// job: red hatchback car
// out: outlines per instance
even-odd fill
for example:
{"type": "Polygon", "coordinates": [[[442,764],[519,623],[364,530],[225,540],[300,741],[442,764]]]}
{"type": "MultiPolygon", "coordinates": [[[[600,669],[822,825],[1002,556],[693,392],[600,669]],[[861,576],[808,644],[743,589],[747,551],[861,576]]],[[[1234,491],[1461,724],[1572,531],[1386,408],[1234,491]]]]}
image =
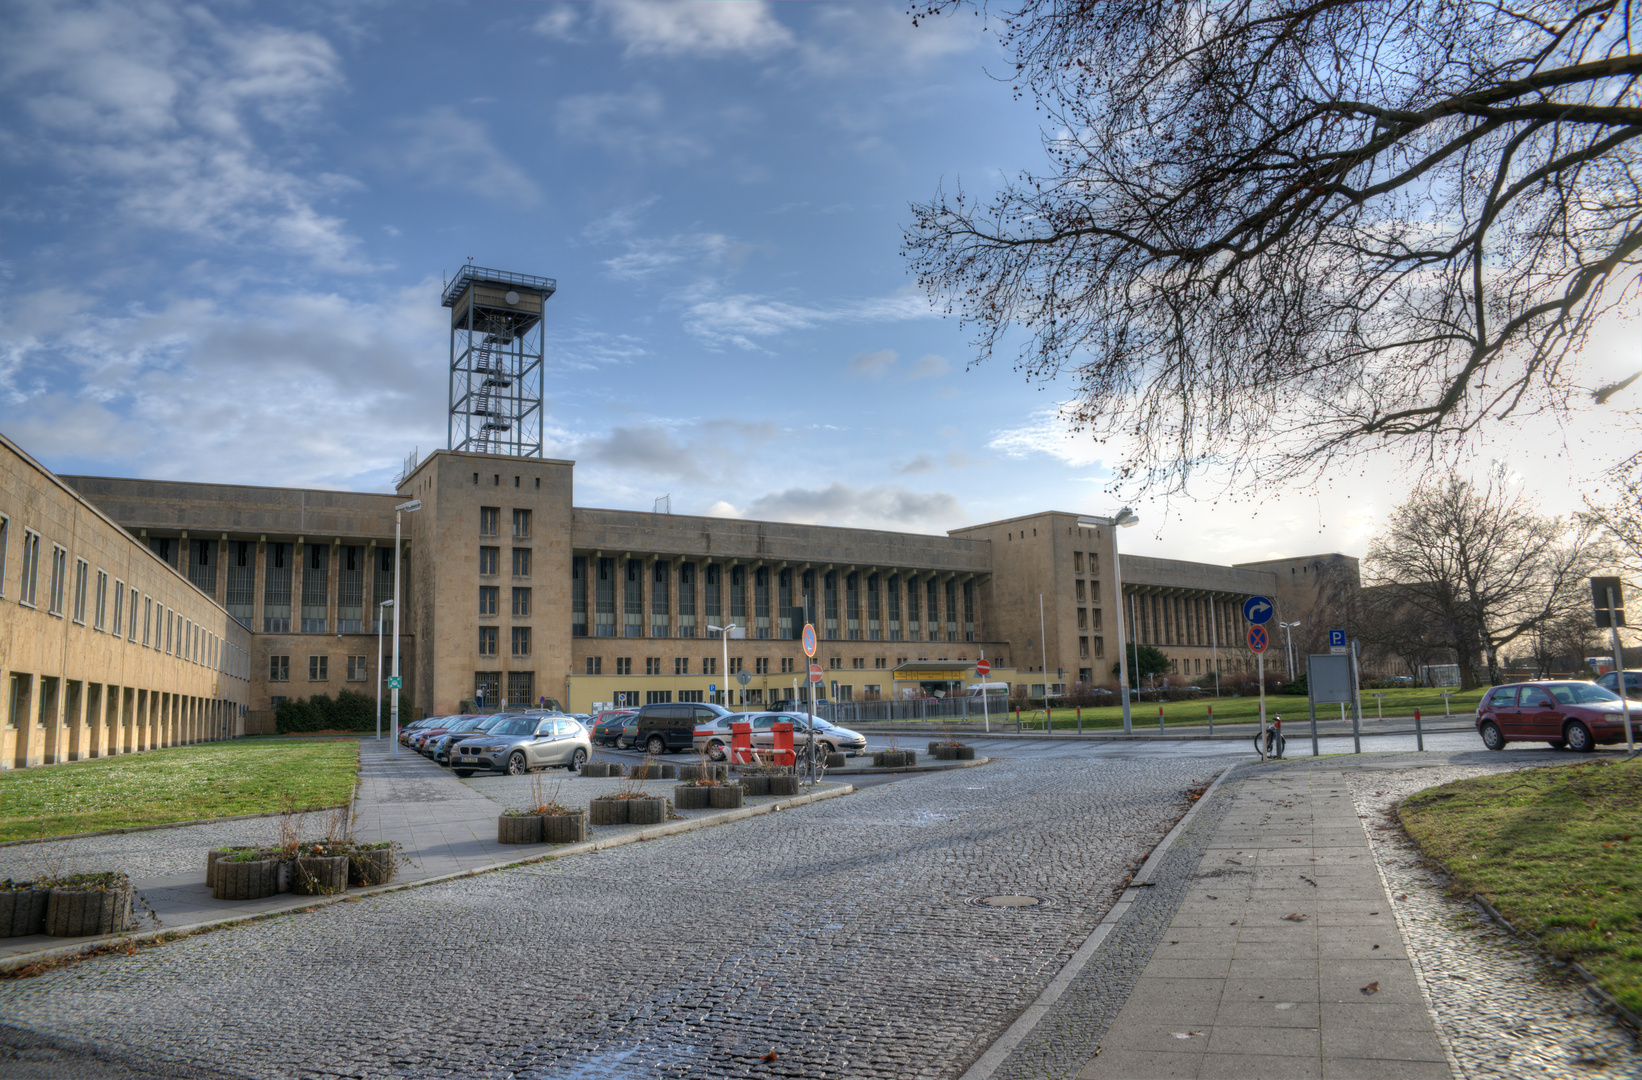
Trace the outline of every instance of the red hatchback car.
{"type": "MultiPolygon", "coordinates": [[[[1496,687],[1480,701],[1476,718],[1477,729],[1486,747],[1496,751],[1513,741],[1542,741],[1558,749],[1565,747],[1581,752],[1590,752],[1599,744],[1611,744],[1625,740],[1621,698],[1593,682],[1528,682],[1496,687]]],[[[1633,716],[1633,724],[1642,720],[1642,715],[1633,716]]]]}

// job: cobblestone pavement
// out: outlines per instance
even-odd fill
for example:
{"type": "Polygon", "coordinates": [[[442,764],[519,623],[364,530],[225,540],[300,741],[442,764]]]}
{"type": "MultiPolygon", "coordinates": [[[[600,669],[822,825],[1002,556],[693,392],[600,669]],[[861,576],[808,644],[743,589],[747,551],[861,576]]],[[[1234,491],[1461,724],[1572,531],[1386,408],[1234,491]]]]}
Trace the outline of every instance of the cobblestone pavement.
{"type": "Polygon", "coordinates": [[[0,986],[0,1016],[34,1034],[64,1042],[95,1039],[106,1055],[248,1077],[413,1076],[564,1078],[769,1076],[918,1078],[957,1077],[1043,989],[1110,907],[1117,888],[1186,809],[1185,790],[1212,777],[1217,764],[1178,756],[1124,760],[1066,757],[935,774],[720,828],[373,898],[183,940],[129,957],[100,958],[0,986]],[[978,909],[964,900],[989,893],[1048,897],[1049,907],[978,909]]]}
{"type": "Polygon", "coordinates": [[[1460,1075],[1468,1079],[1556,1077],[1621,1078],[1642,1076],[1642,1052],[1635,1038],[1586,992],[1582,980],[1542,959],[1526,944],[1494,924],[1480,904],[1450,900],[1443,891],[1444,875],[1423,863],[1392,815],[1395,805],[1412,793],[1453,780],[1537,764],[1545,760],[1513,762],[1503,754],[1501,764],[1413,768],[1350,774],[1353,794],[1389,893],[1408,895],[1395,909],[1399,926],[1460,1075]]]}

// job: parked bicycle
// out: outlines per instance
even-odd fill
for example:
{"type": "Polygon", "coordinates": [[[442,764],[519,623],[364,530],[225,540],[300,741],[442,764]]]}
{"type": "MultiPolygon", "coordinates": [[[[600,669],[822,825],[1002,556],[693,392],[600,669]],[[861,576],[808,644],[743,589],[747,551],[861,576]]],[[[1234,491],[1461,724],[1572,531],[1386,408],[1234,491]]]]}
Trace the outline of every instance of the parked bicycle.
{"type": "Polygon", "coordinates": [[[1253,741],[1256,752],[1263,760],[1272,758],[1281,759],[1283,755],[1285,740],[1281,732],[1281,717],[1273,715],[1271,724],[1263,734],[1258,733],[1254,736],[1253,741]]]}

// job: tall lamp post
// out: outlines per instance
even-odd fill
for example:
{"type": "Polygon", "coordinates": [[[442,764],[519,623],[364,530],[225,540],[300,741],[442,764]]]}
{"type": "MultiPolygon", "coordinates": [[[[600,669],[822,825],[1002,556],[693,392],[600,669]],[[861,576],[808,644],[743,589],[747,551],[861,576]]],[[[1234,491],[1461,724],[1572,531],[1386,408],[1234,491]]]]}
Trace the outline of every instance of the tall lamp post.
{"type": "Polygon", "coordinates": [[[736,624],[730,623],[722,627],[710,625],[706,627],[710,632],[719,632],[721,636],[723,661],[721,676],[724,680],[726,704],[728,699],[728,681],[727,644],[731,631],[739,628],[736,624]]]}
{"type": "Polygon", "coordinates": [[[1291,629],[1301,626],[1301,622],[1280,622],[1278,625],[1285,630],[1285,634],[1287,645],[1288,667],[1288,678],[1291,683],[1294,679],[1294,655],[1292,647],[1292,638],[1291,629]]]}
{"type": "Polygon", "coordinates": [[[385,678],[381,670],[383,654],[383,630],[384,616],[381,609],[394,605],[394,599],[383,600],[379,605],[378,630],[379,639],[378,658],[377,702],[376,717],[376,740],[380,741],[382,734],[381,729],[382,705],[382,686],[385,678]]]}
{"type": "MultiPolygon", "coordinates": [[[[1132,718],[1127,665],[1127,647],[1124,634],[1124,613],[1125,603],[1122,586],[1121,569],[1117,547],[1117,535],[1115,530],[1112,535],[1112,572],[1118,606],[1117,616],[1120,692],[1124,733],[1132,733],[1132,718]]],[[[1079,525],[1106,525],[1123,528],[1133,527],[1140,519],[1130,507],[1123,507],[1114,517],[1107,519],[1080,516],[1079,525]]]]}
{"type": "MultiPolygon", "coordinates": [[[[418,511],[422,505],[421,500],[411,500],[396,506],[394,573],[392,664],[392,678],[397,679],[401,677],[400,660],[400,629],[402,604],[400,600],[402,549],[402,514],[418,511]]],[[[391,730],[390,759],[398,760],[399,707],[400,693],[399,688],[390,684],[391,698],[390,712],[391,718],[391,730]]]]}

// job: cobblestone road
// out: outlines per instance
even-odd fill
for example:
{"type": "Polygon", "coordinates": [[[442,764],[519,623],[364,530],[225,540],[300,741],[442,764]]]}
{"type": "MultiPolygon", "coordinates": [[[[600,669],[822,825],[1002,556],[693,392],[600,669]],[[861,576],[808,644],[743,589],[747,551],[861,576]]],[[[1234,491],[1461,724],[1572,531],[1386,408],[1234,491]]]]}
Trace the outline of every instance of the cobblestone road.
{"type": "Polygon", "coordinates": [[[131,957],[99,959],[0,986],[0,1018],[63,1044],[93,1040],[109,1055],[150,1066],[166,1062],[237,1077],[454,1076],[553,1078],[770,1076],[915,1078],[956,1076],[1035,998],[1110,906],[1116,888],[1187,808],[1183,791],[1212,777],[1218,763],[1179,757],[1136,760],[1067,757],[931,775],[717,829],[370,899],[180,941],[131,957]],[[1047,896],[1050,907],[1014,911],[969,907],[968,897],[1000,893],[1047,896]]]}

